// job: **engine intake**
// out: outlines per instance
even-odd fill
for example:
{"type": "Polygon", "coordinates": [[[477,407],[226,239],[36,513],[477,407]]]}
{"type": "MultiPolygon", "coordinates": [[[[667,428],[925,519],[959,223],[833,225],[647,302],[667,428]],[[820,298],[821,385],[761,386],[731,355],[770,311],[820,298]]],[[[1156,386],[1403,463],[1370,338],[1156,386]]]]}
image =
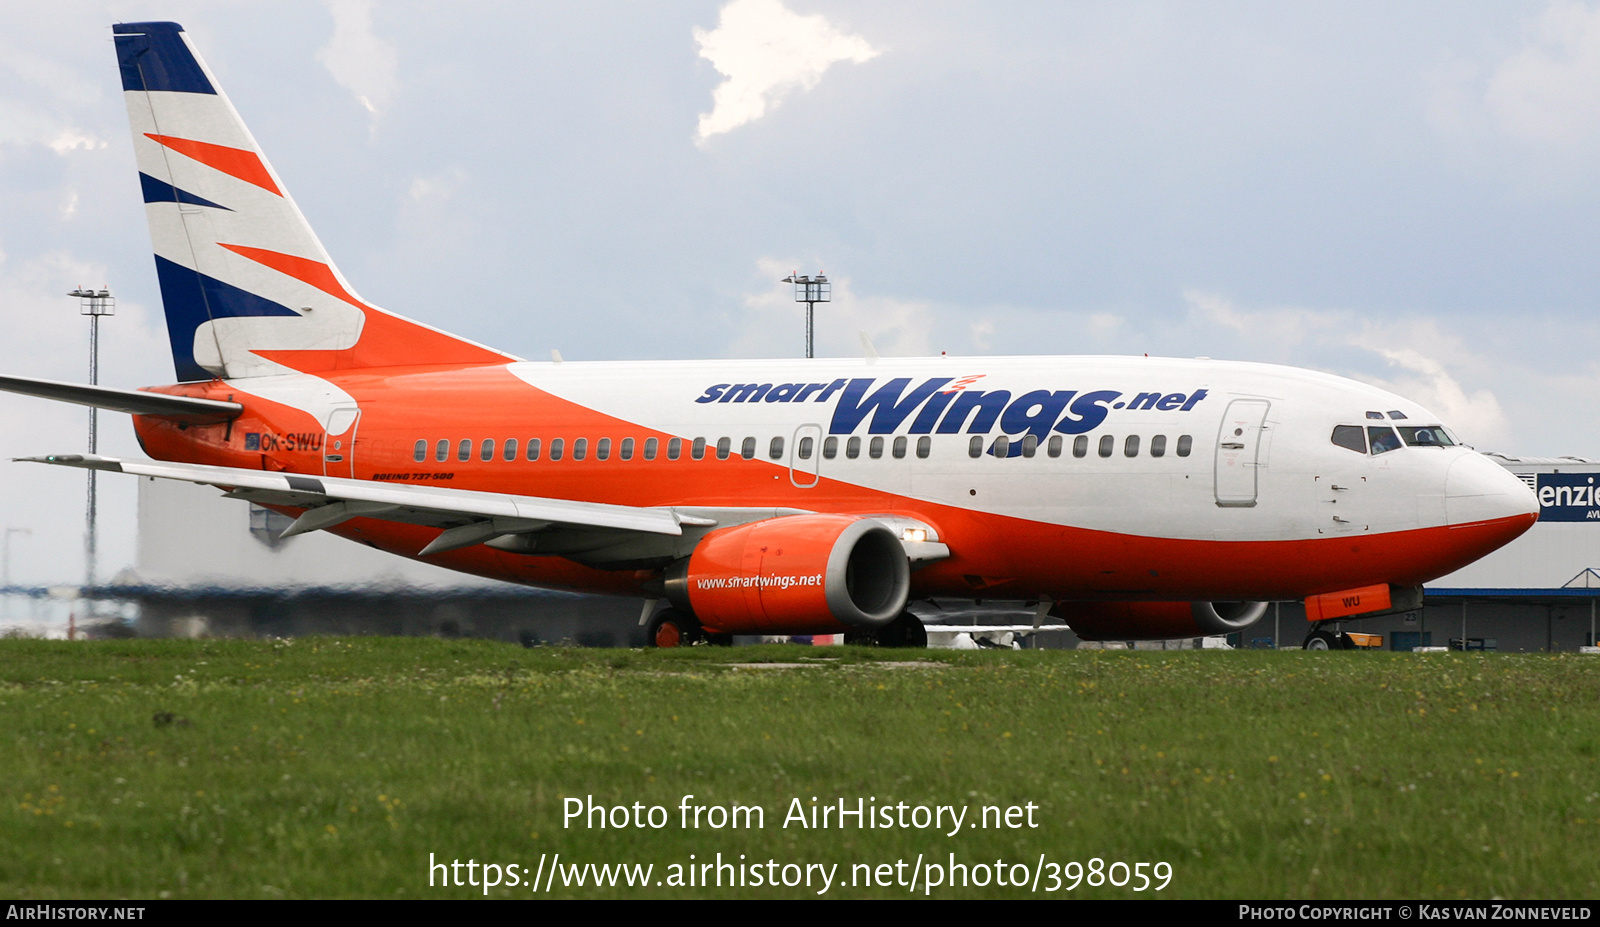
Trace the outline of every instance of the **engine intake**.
{"type": "Polygon", "coordinates": [[[715,633],[830,633],[852,629],[875,629],[891,623],[904,609],[909,593],[909,561],[900,540],[880,522],[859,516],[812,514],[780,517],[714,531],[703,537],[690,556],[666,568],[666,596],[675,606],[691,611],[708,631],[715,633]]]}

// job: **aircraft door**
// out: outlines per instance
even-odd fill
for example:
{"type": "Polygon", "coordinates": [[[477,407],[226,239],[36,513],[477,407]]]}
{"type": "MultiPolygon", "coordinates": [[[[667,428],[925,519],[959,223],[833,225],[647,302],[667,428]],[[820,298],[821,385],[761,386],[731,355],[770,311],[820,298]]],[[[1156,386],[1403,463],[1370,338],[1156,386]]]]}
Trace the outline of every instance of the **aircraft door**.
{"type": "Polygon", "coordinates": [[[1239,399],[1231,402],[1227,408],[1219,431],[1215,462],[1215,500],[1218,507],[1254,507],[1257,501],[1257,476],[1263,424],[1271,403],[1261,399],[1239,399]]]}
{"type": "Polygon", "coordinates": [[[324,475],[334,477],[353,477],[354,448],[360,415],[360,409],[352,404],[334,407],[327,420],[323,445],[324,475]]]}
{"type": "Polygon", "coordinates": [[[810,488],[816,486],[820,479],[820,467],[821,447],[823,439],[821,426],[816,424],[807,424],[799,427],[794,434],[790,454],[790,477],[793,485],[800,488],[810,488]]]}

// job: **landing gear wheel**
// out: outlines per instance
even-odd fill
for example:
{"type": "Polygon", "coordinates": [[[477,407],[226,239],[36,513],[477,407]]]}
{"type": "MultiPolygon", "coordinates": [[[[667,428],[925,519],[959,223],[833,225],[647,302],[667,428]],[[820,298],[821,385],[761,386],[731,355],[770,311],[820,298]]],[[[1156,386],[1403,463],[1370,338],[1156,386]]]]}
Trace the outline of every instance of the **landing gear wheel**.
{"type": "Polygon", "coordinates": [[[1318,630],[1310,633],[1303,644],[1303,649],[1311,651],[1343,650],[1348,649],[1349,643],[1345,634],[1318,630]]]}
{"type": "Polygon", "coordinates": [[[908,611],[904,611],[886,626],[870,631],[852,631],[845,634],[846,645],[856,645],[901,648],[926,648],[928,641],[926,629],[920,619],[908,611]]]}
{"type": "Polygon", "coordinates": [[[693,645],[704,638],[698,622],[691,614],[667,607],[656,613],[647,626],[647,646],[654,648],[673,648],[693,645]]]}

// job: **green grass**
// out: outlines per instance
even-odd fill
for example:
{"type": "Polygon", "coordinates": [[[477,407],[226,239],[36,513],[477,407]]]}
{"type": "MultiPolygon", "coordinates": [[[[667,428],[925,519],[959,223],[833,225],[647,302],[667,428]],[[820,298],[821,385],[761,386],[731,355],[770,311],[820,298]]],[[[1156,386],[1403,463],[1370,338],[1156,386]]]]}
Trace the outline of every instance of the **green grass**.
{"type": "MultiPolygon", "coordinates": [[[[1324,898],[1593,898],[1600,889],[1600,657],[1267,652],[920,652],[781,647],[646,652],[520,648],[476,641],[315,637],[296,641],[0,642],[0,892],[9,897],[465,897],[482,889],[429,886],[428,857],[537,866],[542,855],[573,863],[654,863],[652,883],[689,858],[839,864],[831,896],[907,897],[907,887],[849,887],[853,864],[916,860],[1024,863],[1100,860],[1170,863],[1174,877],[1159,897],[1324,898]],[[783,828],[790,799],[970,806],[967,828],[952,838],[936,830],[783,828]],[[663,830],[563,828],[563,798],[590,795],[603,804],[664,805],[672,820],[663,830]],[[686,793],[699,805],[762,805],[765,829],[680,829],[677,808],[686,793]],[[1036,828],[971,829],[981,806],[1037,805],[1036,828]],[[791,670],[737,668],[749,661],[808,662],[791,670]]],[[[561,888],[556,896],[808,896],[807,888],[561,888]]],[[[1025,897],[1026,888],[935,888],[934,896],[1025,897]]],[[[1154,892],[1080,884],[1068,897],[1150,897],[1154,892]]],[[[545,897],[525,887],[491,889],[490,896],[545,897]]]]}

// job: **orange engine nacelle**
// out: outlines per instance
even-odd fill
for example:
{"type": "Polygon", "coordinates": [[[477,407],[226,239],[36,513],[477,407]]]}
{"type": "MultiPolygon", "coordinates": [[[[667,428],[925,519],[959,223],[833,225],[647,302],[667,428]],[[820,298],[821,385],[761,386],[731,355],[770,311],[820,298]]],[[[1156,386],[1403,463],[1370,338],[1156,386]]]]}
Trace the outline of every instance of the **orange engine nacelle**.
{"type": "Polygon", "coordinates": [[[701,540],[690,556],[667,569],[666,595],[674,605],[692,612],[706,630],[716,633],[782,634],[835,632],[883,627],[903,611],[909,594],[909,562],[900,540],[879,521],[857,516],[815,514],[780,517],[713,531],[701,540]]]}
{"type": "Polygon", "coordinates": [[[1249,627],[1263,616],[1268,604],[1264,602],[1059,602],[1052,608],[1050,614],[1063,620],[1083,640],[1164,640],[1234,633],[1249,627]]]}

